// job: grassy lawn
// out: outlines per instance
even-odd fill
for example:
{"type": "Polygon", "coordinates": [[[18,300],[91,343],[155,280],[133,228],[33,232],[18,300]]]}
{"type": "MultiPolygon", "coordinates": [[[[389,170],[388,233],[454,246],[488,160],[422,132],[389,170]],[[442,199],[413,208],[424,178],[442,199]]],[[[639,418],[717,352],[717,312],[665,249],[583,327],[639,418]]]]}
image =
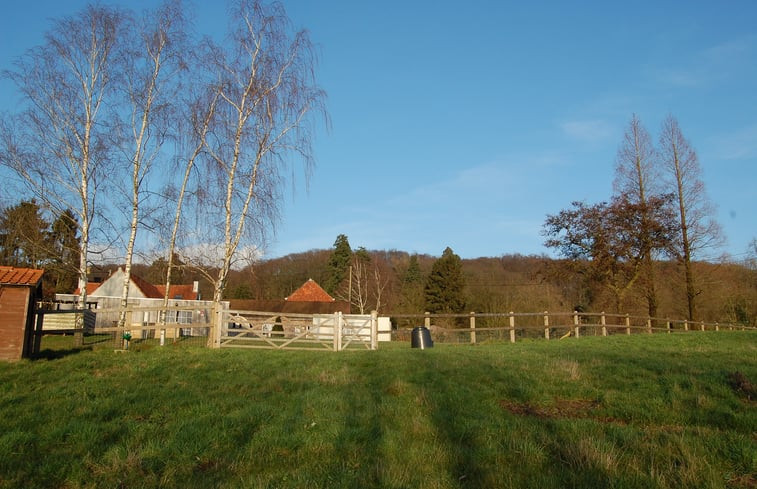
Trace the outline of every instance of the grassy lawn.
{"type": "Polygon", "coordinates": [[[567,487],[720,487],[757,488],[757,332],[696,333],[675,335],[641,335],[460,346],[439,345],[425,351],[410,349],[408,344],[383,345],[379,351],[329,352],[213,351],[197,347],[165,346],[119,353],[103,348],[57,355],[48,350],[41,360],[0,364],[0,487],[112,488],[167,487],[198,488],[331,487],[445,488],[468,487],[556,488],[567,487]]]}

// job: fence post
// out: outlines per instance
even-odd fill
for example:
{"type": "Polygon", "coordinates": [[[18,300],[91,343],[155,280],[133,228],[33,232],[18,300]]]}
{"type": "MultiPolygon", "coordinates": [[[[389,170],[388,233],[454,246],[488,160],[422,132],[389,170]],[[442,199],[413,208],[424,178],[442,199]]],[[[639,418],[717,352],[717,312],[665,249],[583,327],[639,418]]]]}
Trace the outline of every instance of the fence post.
{"type": "Polygon", "coordinates": [[[607,336],[606,320],[606,316],[604,311],[602,311],[601,314],[600,318],[602,337],[607,336]]]}
{"type": "Polygon", "coordinates": [[[371,350],[378,350],[378,313],[374,309],[371,313],[371,350]]]}
{"type": "Polygon", "coordinates": [[[689,330],[688,324],[688,320],[684,320],[684,330],[687,331],[689,330]]]}
{"type": "Polygon", "coordinates": [[[476,334],[475,327],[476,329],[475,320],[475,312],[470,312],[470,337],[471,343],[475,345],[476,343],[476,334]]]}
{"type": "Polygon", "coordinates": [[[165,326],[167,319],[167,309],[160,309],[159,314],[158,323],[163,327],[160,331],[160,346],[165,346],[165,326]]]}
{"type": "Polygon", "coordinates": [[[84,308],[75,314],[74,340],[74,346],[78,347],[83,346],[83,334],[85,323],[84,312],[86,309],[86,303],[84,308]]]}
{"type": "Polygon", "coordinates": [[[431,324],[430,312],[425,312],[424,315],[424,325],[426,328],[430,328],[431,324]]]}
{"type": "Polygon", "coordinates": [[[31,351],[32,355],[36,355],[40,352],[42,337],[44,318],[44,311],[40,309],[37,317],[36,326],[33,337],[32,342],[32,347],[31,351]]]}
{"type": "Polygon", "coordinates": [[[210,338],[209,336],[209,347],[214,348],[220,348],[221,339],[224,322],[224,310],[220,301],[213,303],[213,319],[210,338]]]}
{"type": "Polygon", "coordinates": [[[544,311],[544,317],[545,335],[545,339],[549,340],[550,338],[549,325],[549,320],[548,311],[544,311]]]}
{"type": "Polygon", "coordinates": [[[705,325],[704,321],[701,321],[701,331],[705,331],[705,325]]]}
{"type": "Polygon", "coordinates": [[[515,320],[514,313],[511,311],[509,314],[509,321],[510,331],[509,329],[510,337],[510,341],[511,343],[515,343],[515,320]]]}
{"type": "Polygon", "coordinates": [[[671,332],[671,322],[668,318],[666,321],[666,325],[667,333],[670,334],[671,332]]]}
{"type": "Polygon", "coordinates": [[[333,320],[333,349],[335,352],[339,351],[339,342],[338,340],[341,336],[341,326],[340,324],[341,320],[340,315],[341,317],[341,312],[335,312],[333,320]]]}
{"type": "Polygon", "coordinates": [[[630,320],[630,316],[627,312],[625,316],[626,333],[627,335],[631,335],[630,320]]]}
{"type": "Polygon", "coordinates": [[[715,330],[716,332],[719,331],[719,325],[717,321],[715,324],[715,330]]]}
{"type": "Polygon", "coordinates": [[[576,338],[579,338],[579,319],[578,312],[574,310],[573,320],[575,335],[576,338]]]}
{"type": "Polygon", "coordinates": [[[647,330],[649,334],[652,334],[652,322],[651,318],[648,318],[647,321],[647,330]]]}

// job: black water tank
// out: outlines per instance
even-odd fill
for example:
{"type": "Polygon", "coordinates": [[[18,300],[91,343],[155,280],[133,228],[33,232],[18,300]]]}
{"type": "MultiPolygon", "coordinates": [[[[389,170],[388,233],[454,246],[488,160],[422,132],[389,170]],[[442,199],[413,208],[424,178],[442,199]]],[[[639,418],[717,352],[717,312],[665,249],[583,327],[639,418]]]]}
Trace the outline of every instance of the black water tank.
{"type": "Polygon", "coordinates": [[[417,348],[424,349],[433,347],[433,341],[432,341],[429,329],[421,326],[413,329],[411,335],[411,348],[417,348]]]}

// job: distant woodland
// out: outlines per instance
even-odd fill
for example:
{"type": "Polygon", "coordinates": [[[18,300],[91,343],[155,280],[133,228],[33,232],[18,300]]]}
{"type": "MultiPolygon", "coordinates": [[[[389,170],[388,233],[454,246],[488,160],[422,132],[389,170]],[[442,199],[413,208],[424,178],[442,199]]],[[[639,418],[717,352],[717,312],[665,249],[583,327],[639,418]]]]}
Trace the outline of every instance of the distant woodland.
{"type": "MultiPolygon", "coordinates": [[[[461,260],[464,307],[460,312],[526,312],[557,311],[618,312],[639,315],[647,315],[644,291],[639,287],[631,288],[618,311],[612,292],[579,272],[569,260],[554,259],[544,256],[525,256],[517,254],[461,260]]],[[[740,263],[722,263],[694,262],[698,278],[698,320],[728,322],[757,325],[757,263],[753,259],[740,263]]],[[[328,284],[334,275],[330,263],[335,249],[308,251],[262,261],[251,267],[231,272],[225,299],[283,299],[310,278],[322,285],[328,284]]],[[[366,251],[370,261],[371,273],[368,288],[375,287],[377,270],[382,291],[379,312],[384,315],[421,313],[427,310],[425,292],[428,278],[438,257],[426,255],[414,255],[398,250],[380,251],[366,251]],[[419,274],[414,277],[413,262],[417,262],[419,274]]],[[[666,261],[653,264],[658,272],[659,317],[686,318],[686,290],[682,267],[675,262],[666,261]]],[[[134,272],[159,284],[163,272],[159,262],[151,266],[137,265],[134,272]]],[[[329,291],[334,296],[347,299],[344,287],[329,291]]],[[[178,283],[201,278],[187,271],[178,283]]],[[[370,291],[369,310],[375,306],[375,294],[370,291]]],[[[201,290],[212,292],[211,284],[201,282],[201,290]]],[[[358,285],[353,275],[353,295],[358,285]]],[[[353,312],[357,312],[353,299],[353,312]]]]}

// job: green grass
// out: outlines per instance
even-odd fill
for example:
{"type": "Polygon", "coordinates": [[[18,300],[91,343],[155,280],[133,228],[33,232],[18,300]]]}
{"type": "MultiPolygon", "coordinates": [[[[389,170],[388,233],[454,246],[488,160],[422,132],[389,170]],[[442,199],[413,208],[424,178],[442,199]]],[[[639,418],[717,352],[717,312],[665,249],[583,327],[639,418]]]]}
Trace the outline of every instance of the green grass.
{"type": "Polygon", "coordinates": [[[40,360],[0,364],[0,487],[113,488],[165,487],[220,488],[331,487],[445,488],[468,487],[558,488],[563,487],[727,487],[754,488],[757,484],[757,404],[754,399],[757,380],[757,334],[750,331],[671,335],[640,335],[462,346],[439,345],[421,352],[403,344],[383,345],[379,351],[329,352],[290,352],[161,347],[120,353],[98,348],[60,355],[47,354],[40,360]]]}

